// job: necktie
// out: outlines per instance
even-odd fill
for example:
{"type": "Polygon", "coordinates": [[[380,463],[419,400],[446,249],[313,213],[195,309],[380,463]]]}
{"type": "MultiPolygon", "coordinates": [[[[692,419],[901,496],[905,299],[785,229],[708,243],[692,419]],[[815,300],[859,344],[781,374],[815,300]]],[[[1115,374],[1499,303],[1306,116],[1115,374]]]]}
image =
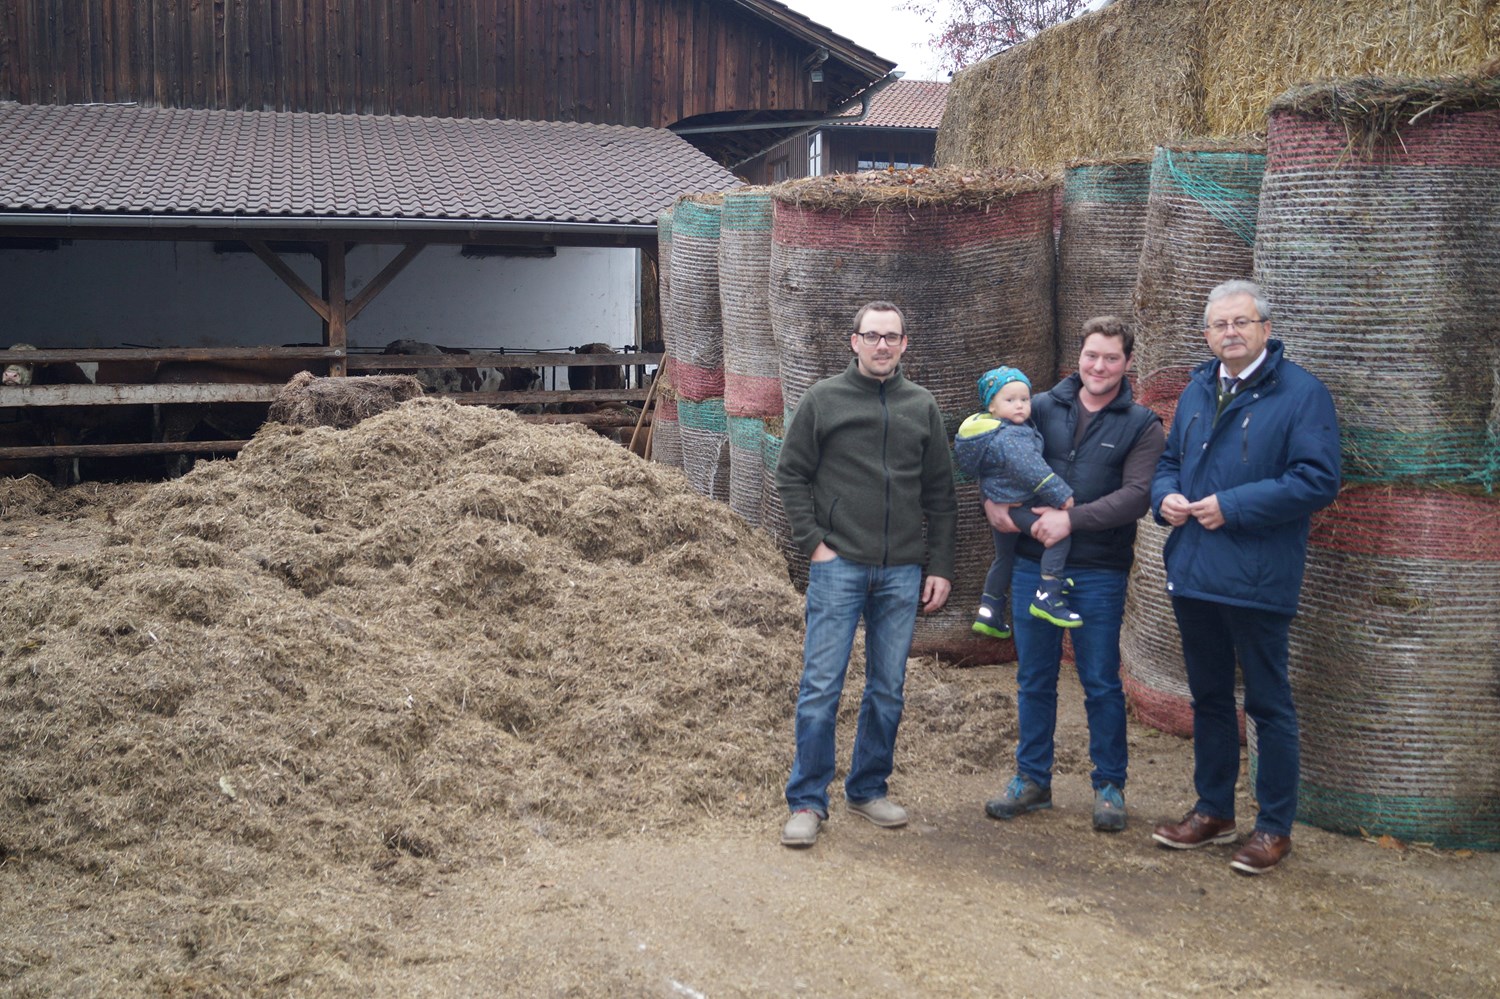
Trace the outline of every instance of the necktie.
{"type": "Polygon", "coordinates": [[[1240,378],[1236,376],[1230,376],[1226,375],[1221,377],[1222,390],[1222,394],[1229,396],[1235,394],[1240,382],[1240,378]]]}

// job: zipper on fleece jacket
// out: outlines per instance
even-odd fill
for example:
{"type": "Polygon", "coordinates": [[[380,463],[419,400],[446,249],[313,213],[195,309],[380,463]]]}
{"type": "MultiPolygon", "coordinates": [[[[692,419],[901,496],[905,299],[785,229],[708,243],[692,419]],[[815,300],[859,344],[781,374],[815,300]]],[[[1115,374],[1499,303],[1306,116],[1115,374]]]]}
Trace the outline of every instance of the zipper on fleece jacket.
{"type": "Polygon", "coordinates": [[[879,395],[882,411],[882,443],[881,452],[884,489],[884,504],[883,546],[881,565],[886,566],[889,562],[891,495],[892,484],[888,461],[889,413],[886,392],[886,382],[882,381],[879,386],[879,395]]]}

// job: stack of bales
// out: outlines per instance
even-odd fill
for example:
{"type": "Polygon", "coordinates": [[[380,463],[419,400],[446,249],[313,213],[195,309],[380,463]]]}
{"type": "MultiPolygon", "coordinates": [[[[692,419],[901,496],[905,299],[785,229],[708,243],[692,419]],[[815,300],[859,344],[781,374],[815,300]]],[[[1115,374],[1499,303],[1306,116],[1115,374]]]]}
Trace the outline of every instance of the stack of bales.
{"type": "Polygon", "coordinates": [[[672,225],[674,211],[670,206],[658,214],[658,244],[659,304],[664,342],[669,348],[657,373],[656,392],[656,406],[652,421],[650,441],[650,455],[652,459],[674,467],[682,467],[682,451],[679,419],[675,392],[671,384],[670,359],[671,346],[677,339],[672,330],[671,283],[672,225]]]}
{"type": "Polygon", "coordinates": [[[742,189],[726,193],[722,211],[719,268],[723,325],[724,401],[729,437],[729,501],[731,508],[755,526],[762,526],[766,472],[764,446],[767,419],[780,420],[783,408],[777,350],[770,320],[769,285],[772,215],[771,195],[764,189],[742,189]]]}
{"type": "Polygon", "coordinates": [[[690,483],[700,494],[727,502],[729,498],[729,438],[724,403],[723,330],[720,294],[719,252],[723,195],[711,194],[681,199],[675,206],[672,224],[671,297],[671,320],[667,325],[666,337],[682,447],[683,467],[690,483]]]}
{"type": "MultiPolygon", "coordinates": [[[[775,188],[771,265],[771,317],[781,355],[782,388],[791,421],[804,392],[817,380],[842,372],[852,359],[849,338],[854,310],[863,302],[882,298],[899,304],[906,314],[909,345],[902,364],[905,375],[934,393],[951,437],[959,422],[978,408],[976,379],[986,369],[1003,362],[1032,373],[1038,390],[1047,387],[1055,370],[1052,211],[1056,181],[1037,174],[995,171],[920,170],[893,174],[873,173],[798,180],[775,188]]],[[[1012,655],[1010,644],[977,639],[969,629],[993,552],[990,529],[982,516],[977,482],[958,482],[959,517],[954,590],[944,611],[918,621],[914,653],[971,661],[1004,661],[1012,655]]]]}
{"type": "Polygon", "coordinates": [[[1082,161],[1069,165],[1064,176],[1057,276],[1058,362],[1059,377],[1072,371],[1081,347],[1079,332],[1087,319],[1107,315],[1131,318],[1140,257],[1144,240],[1151,167],[1149,159],[1137,158],[1112,161],[1082,161]]]}
{"type": "Polygon", "coordinates": [[[1255,269],[1275,308],[1274,334],[1288,343],[1288,353],[1327,383],[1338,405],[1346,486],[1337,503],[1315,518],[1300,617],[1293,626],[1291,679],[1303,722],[1301,818],[1329,829],[1382,833],[1454,847],[1500,849],[1500,564],[1500,501],[1492,494],[1500,465],[1500,343],[1493,330],[1500,311],[1500,81],[1492,76],[1431,81],[1351,80],[1289,92],[1273,106],[1255,269]]]}
{"type": "MultiPolygon", "coordinates": [[[[1157,148],[1151,164],[1149,193],[1135,295],[1137,398],[1169,422],[1192,368],[1210,356],[1203,334],[1203,308],[1209,291],[1222,281],[1250,276],[1265,155],[1260,146],[1243,143],[1179,143],[1157,148]]],[[[1122,680],[1135,715],[1147,724],[1178,735],[1191,735],[1191,702],[1161,557],[1169,530],[1146,517],[1138,532],[1137,555],[1121,638],[1122,680]]]]}

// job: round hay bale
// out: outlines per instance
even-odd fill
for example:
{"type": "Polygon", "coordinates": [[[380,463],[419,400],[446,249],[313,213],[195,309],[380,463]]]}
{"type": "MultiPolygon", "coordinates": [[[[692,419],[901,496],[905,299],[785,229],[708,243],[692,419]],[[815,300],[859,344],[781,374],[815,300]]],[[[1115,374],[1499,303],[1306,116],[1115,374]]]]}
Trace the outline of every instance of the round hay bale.
{"type": "Polygon", "coordinates": [[[1291,679],[1301,722],[1300,820],[1338,832],[1388,834],[1445,848],[1500,849],[1500,630],[1500,500],[1429,489],[1369,485],[1346,488],[1334,505],[1314,516],[1300,612],[1291,631],[1291,679]]]}
{"type": "MultiPolygon", "coordinates": [[[[789,414],[812,383],[843,370],[850,360],[849,334],[855,310],[873,298],[895,301],[905,312],[910,342],[902,363],[905,375],[934,394],[952,435],[960,421],[978,407],[974,381],[983,370],[1002,362],[1025,369],[1038,390],[1051,384],[1056,365],[1052,300],[1053,264],[1052,213],[1055,179],[1012,172],[921,170],[826,177],[793,182],[776,187],[771,252],[771,315],[781,355],[782,388],[789,414]]],[[[984,661],[1001,643],[977,641],[969,629],[993,552],[990,530],[979,509],[977,486],[961,484],[954,592],[941,613],[919,618],[914,654],[938,654],[955,660],[984,661]]]]}
{"type": "Polygon", "coordinates": [[[1290,92],[1272,111],[1255,267],[1275,309],[1274,333],[1294,346],[1296,359],[1326,382],[1339,407],[1345,478],[1352,481],[1466,485],[1492,489],[1500,470],[1500,345],[1491,321],[1500,311],[1500,80],[1445,82],[1358,80],[1290,92]]]}
{"type": "Polygon", "coordinates": [[[787,563],[790,580],[799,592],[805,592],[808,579],[809,559],[792,542],[790,527],[775,480],[775,472],[781,450],[783,438],[776,430],[780,430],[775,421],[768,421],[762,443],[762,456],[764,467],[762,507],[762,528],[775,540],[787,563]]]}
{"type": "Polygon", "coordinates": [[[670,206],[658,213],[658,249],[657,254],[658,280],[658,295],[663,341],[670,353],[673,349],[672,345],[679,339],[672,324],[675,318],[672,313],[671,296],[672,223],[675,210],[670,206]]]}
{"type": "Polygon", "coordinates": [[[731,417],[780,417],[783,411],[778,354],[771,323],[769,299],[769,275],[773,211],[771,197],[765,189],[744,189],[726,193],[722,213],[719,251],[720,290],[724,335],[724,394],[726,413],[731,417]]]}
{"type": "Polygon", "coordinates": [[[652,460],[676,468],[683,468],[682,445],[677,402],[674,398],[663,396],[658,399],[652,422],[650,455],[652,460]]]}
{"type": "Polygon", "coordinates": [[[730,458],[728,428],[721,397],[697,401],[683,398],[678,400],[679,431],[682,445],[683,469],[693,489],[699,494],[728,503],[729,497],[730,458]]]}
{"type": "Polygon", "coordinates": [[[763,456],[764,420],[757,418],[728,415],[727,420],[729,443],[729,506],[753,526],[761,526],[763,516],[765,467],[763,456]]]}
{"type": "Polygon", "coordinates": [[[1071,371],[1082,347],[1080,331],[1087,320],[1101,315],[1131,316],[1145,229],[1151,167],[1150,159],[1140,158],[1110,162],[1082,162],[1071,165],[1065,170],[1057,274],[1058,374],[1071,371]]]}
{"type": "Polygon", "coordinates": [[[1134,299],[1137,337],[1135,351],[1137,376],[1144,378],[1165,368],[1197,364],[1209,355],[1202,331],[1204,306],[1209,290],[1226,280],[1248,277],[1252,271],[1258,201],[1266,155],[1258,146],[1176,145],[1158,147],[1152,161],[1146,219],[1134,299]]]}
{"type": "Polygon", "coordinates": [[[715,195],[680,200],[675,206],[672,224],[671,299],[671,334],[666,345],[675,360],[674,385],[681,399],[698,401],[723,397],[723,329],[719,282],[719,247],[721,232],[722,197],[715,195]]]}
{"type": "MultiPolygon", "coordinates": [[[[1192,706],[1178,629],[1167,588],[1162,551],[1171,529],[1147,517],[1140,520],[1120,639],[1121,677],[1131,712],[1141,723],[1170,734],[1190,738],[1193,733],[1192,706]]],[[[1242,709],[1238,713],[1242,741],[1245,736],[1245,719],[1242,709]]],[[[1243,704],[1243,685],[1236,679],[1237,702],[1243,704]]]]}

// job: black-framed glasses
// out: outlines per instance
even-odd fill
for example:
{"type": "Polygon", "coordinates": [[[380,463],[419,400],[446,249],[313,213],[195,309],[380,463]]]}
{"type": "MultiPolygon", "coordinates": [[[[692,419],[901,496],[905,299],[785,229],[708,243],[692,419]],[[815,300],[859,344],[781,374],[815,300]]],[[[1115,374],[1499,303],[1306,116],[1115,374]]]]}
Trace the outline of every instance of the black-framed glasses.
{"type": "Polygon", "coordinates": [[[1227,332],[1231,327],[1238,333],[1242,333],[1252,325],[1257,325],[1265,322],[1265,319],[1251,319],[1244,317],[1239,317],[1231,322],[1222,320],[1211,323],[1207,328],[1213,332],[1221,335],[1227,332]]]}
{"type": "Polygon", "coordinates": [[[866,345],[874,346],[883,341],[887,346],[898,346],[906,334],[902,333],[889,333],[883,334],[875,332],[859,332],[858,335],[866,345]]]}

